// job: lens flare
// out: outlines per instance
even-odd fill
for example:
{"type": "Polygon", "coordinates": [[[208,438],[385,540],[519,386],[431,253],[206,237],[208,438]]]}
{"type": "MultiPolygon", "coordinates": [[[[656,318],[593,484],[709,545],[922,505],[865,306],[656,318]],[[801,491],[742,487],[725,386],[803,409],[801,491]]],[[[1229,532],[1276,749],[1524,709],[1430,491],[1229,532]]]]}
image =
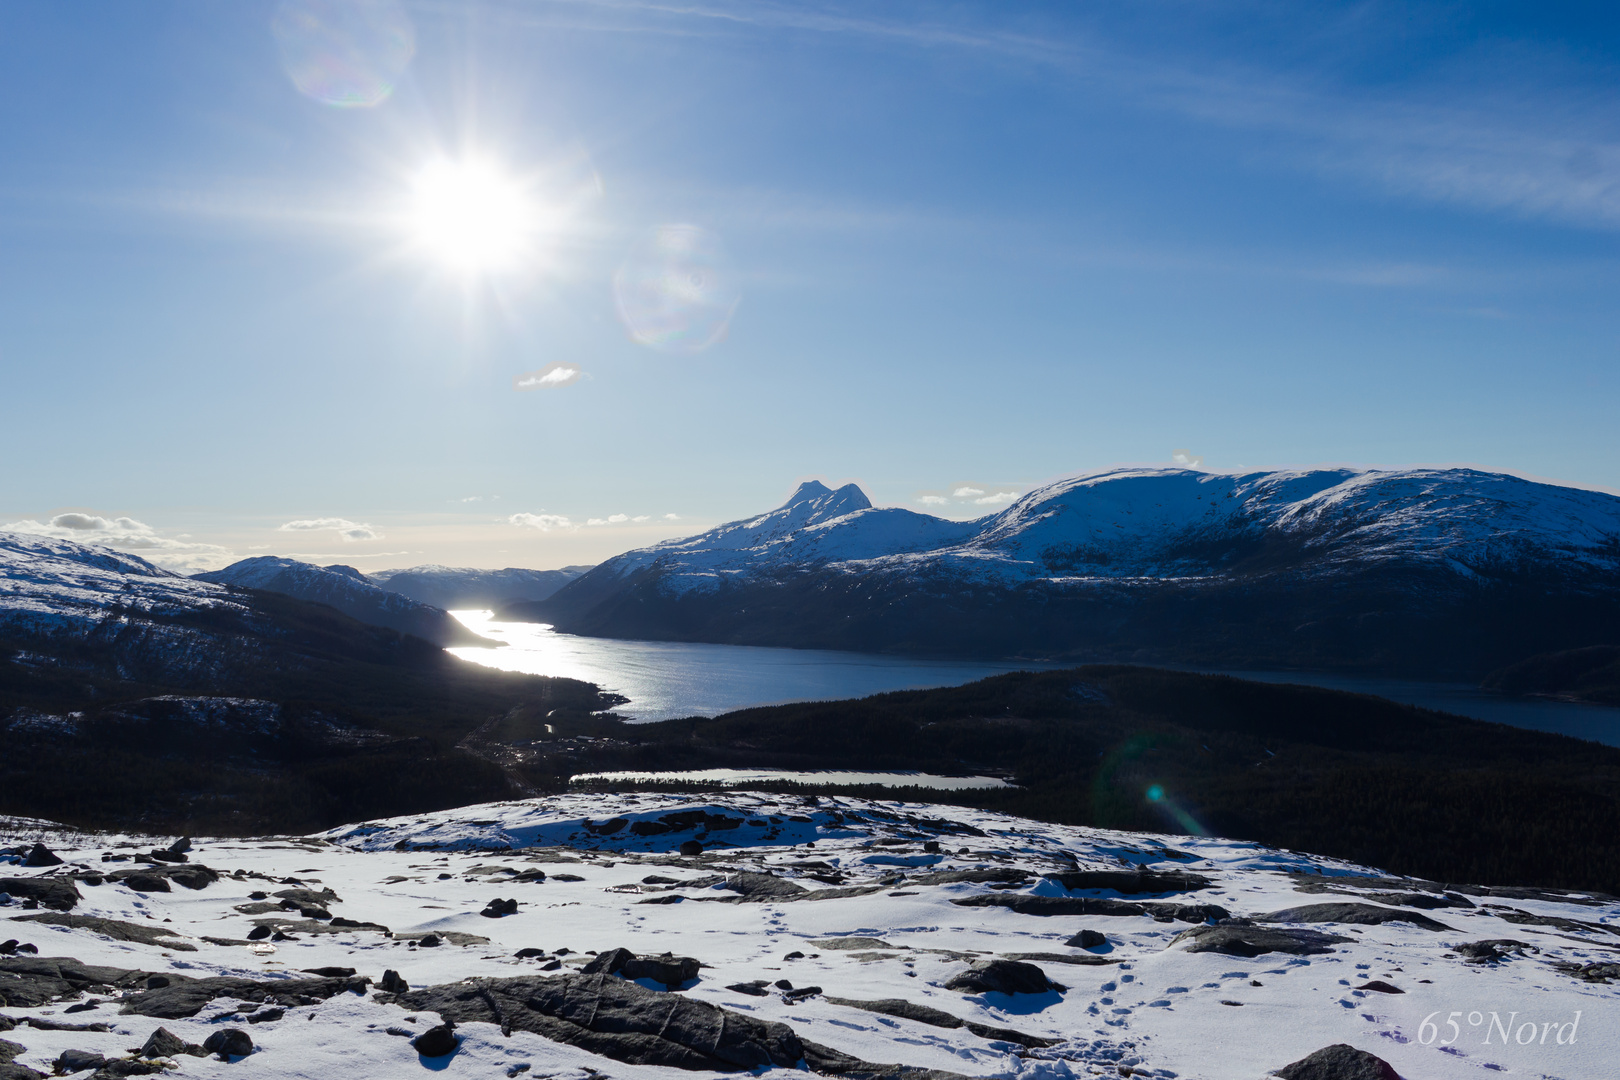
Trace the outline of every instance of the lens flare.
{"type": "Polygon", "coordinates": [[[418,244],[433,256],[462,271],[494,270],[515,261],[540,223],[538,207],[521,184],[486,161],[438,161],[424,168],[416,178],[411,216],[411,229],[418,244]]]}
{"type": "Polygon", "coordinates": [[[693,225],[670,225],[656,228],[636,246],[614,276],[614,293],[619,316],[632,340],[659,351],[681,354],[697,353],[724,339],[740,299],[719,237],[693,225]]]}
{"type": "Polygon", "coordinates": [[[271,30],[279,46],[284,68],[298,90],[314,100],[336,107],[373,107],[388,99],[415,53],[414,26],[397,0],[283,0],[272,19],[271,30]]]}

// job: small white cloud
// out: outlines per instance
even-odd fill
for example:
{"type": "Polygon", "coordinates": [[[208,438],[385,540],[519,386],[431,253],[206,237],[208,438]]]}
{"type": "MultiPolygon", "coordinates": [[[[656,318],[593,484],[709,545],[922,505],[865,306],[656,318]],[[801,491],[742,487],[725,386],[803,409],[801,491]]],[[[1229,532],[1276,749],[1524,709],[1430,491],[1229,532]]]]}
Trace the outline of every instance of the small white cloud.
{"type": "Polygon", "coordinates": [[[600,518],[589,518],[586,523],[587,526],[601,526],[607,524],[607,520],[600,518]]]}
{"type": "Polygon", "coordinates": [[[266,550],[271,546],[266,544],[262,544],[258,545],[248,545],[247,550],[253,551],[260,550],[266,550]]]}
{"type": "Polygon", "coordinates": [[[1015,491],[999,491],[973,500],[975,504],[989,506],[1009,504],[1019,498],[1019,493],[1015,491]]]}
{"type": "Polygon", "coordinates": [[[556,388],[570,385],[578,381],[584,373],[578,364],[558,361],[535,371],[514,376],[513,383],[514,390],[521,391],[556,388]]]}
{"type": "Polygon", "coordinates": [[[630,520],[634,523],[642,523],[650,520],[650,515],[637,515],[630,520]]]}
{"type": "Polygon", "coordinates": [[[952,492],[953,497],[958,498],[970,498],[985,495],[985,490],[969,486],[960,486],[952,492]]]}
{"type": "Polygon", "coordinates": [[[680,520],[680,516],[673,513],[668,513],[663,516],[665,521],[676,521],[680,520]]]}
{"type": "Polygon", "coordinates": [[[946,505],[950,502],[947,497],[936,494],[924,494],[917,497],[915,501],[924,505],[935,506],[946,505]]]}
{"type": "Polygon", "coordinates": [[[130,517],[107,518],[97,515],[73,512],[56,515],[47,522],[30,519],[0,525],[0,531],[13,531],[102,546],[140,555],[161,566],[176,570],[214,569],[227,564],[234,557],[228,549],[217,545],[193,542],[188,538],[163,536],[150,526],[130,517]]]}
{"type": "Polygon", "coordinates": [[[1202,456],[1194,456],[1190,450],[1184,449],[1175,449],[1172,455],[1172,460],[1176,463],[1194,469],[1202,468],[1203,460],[1202,456]]]}
{"type": "Polygon", "coordinates": [[[611,523],[622,523],[629,520],[628,515],[621,513],[617,514],[609,515],[608,521],[611,523]]]}
{"type": "Polygon", "coordinates": [[[459,499],[458,501],[462,504],[479,502],[483,501],[484,497],[475,495],[459,499]]]}
{"type": "Polygon", "coordinates": [[[570,519],[563,515],[546,514],[518,513],[512,515],[507,519],[510,524],[522,527],[531,527],[543,531],[549,531],[553,529],[567,529],[575,527],[570,519]]]}
{"type": "Polygon", "coordinates": [[[324,531],[335,531],[344,542],[365,541],[383,539],[382,535],[367,524],[358,523],[342,518],[320,518],[318,519],[303,519],[287,522],[278,527],[278,531],[297,532],[324,531]]]}

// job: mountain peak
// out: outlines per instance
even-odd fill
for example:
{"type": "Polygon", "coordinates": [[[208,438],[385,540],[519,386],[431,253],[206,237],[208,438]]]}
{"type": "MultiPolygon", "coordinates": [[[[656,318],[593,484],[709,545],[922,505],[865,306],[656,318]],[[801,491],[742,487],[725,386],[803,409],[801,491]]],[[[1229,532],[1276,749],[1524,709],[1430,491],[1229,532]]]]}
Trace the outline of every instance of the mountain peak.
{"type": "Polygon", "coordinates": [[[872,507],[870,501],[857,484],[849,483],[835,490],[816,480],[809,480],[800,484],[793,494],[780,509],[787,509],[812,503],[817,511],[833,511],[828,516],[836,516],[872,507]]]}

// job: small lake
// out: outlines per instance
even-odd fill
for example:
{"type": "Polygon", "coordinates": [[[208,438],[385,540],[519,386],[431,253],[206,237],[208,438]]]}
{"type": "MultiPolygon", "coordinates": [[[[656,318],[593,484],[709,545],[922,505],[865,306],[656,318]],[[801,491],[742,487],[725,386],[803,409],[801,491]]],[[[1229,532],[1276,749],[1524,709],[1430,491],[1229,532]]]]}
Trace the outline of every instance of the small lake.
{"type": "Polygon", "coordinates": [[[578,774],[570,777],[570,781],[675,781],[732,784],[755,782],[788,781],[808,785],[855,786],[880,784],[892,787],[913,786],[937,790],[1008,788],[1015,786],[1000,778],[983,776],[952,777],[916,772],[863,772],[843,770],[799,771],[764,769],[751,770],[719,768],[673,772],[605,772],[578,774]]]}
{"type": "MultiPolygon", "coordinates": [[[[451,612],[472,631],[506,644],[504,648],[461,647],[448,650],[461,658],[504,670],[581,679],[631,699],[618,713],[641,723],[695,715],[711,716],[744,708],[800,701],[855,698],[891,691],[960,685],[1010,671],[1075,666],[1008,661],[931,660],[837,651],[591,638],[557,633],[545,624],[496,622],[490,611],[451,612]]],[[[1376,695],[1407,704],[1620,746],[1620,708],[1496,697],[1470,685],[1302,672],[1220,671],[1216,673],[1276,683],[1296,683],[1376,695]]]]}

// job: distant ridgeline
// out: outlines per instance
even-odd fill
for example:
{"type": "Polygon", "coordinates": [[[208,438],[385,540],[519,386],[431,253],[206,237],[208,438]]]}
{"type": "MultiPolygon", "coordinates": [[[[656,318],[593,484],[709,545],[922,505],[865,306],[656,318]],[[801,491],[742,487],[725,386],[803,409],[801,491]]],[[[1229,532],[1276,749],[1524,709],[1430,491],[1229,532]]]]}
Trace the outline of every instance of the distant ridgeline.
{"type": "Polygon", "coordinates": [[[272,592],[324,604],[363,622],[408,633],[443,646],[485,643],[448,614],[449,609],[492,609],[515,603],[545,599],[589,568],[582,565],[547,571],[514,568],[487,570],[426,565],[407,569],[378,571],[368,575],[346,565],[317,566],[284,557],[262,556],[241,560],[222,569],[195,575],[198,580],[272,592]]]}
{"type": "Polygon", "coordinates": [[[38,536],[0,532],[0,813],[36,815],[93,827],[144,826],[227,833],[304,830],[381,814],[408,813],[508,797],[517,791],[500,767],[459,745],[479,726],[523,704],[563,716],[609,709],[616,701],[583,682],[504,673],[461,661],[421,637],[358,621],[327,604],[273,592],[280,575],[304,575],[315,587],[349,581],[351,598],[377,591],[406,629],[443,630],[450,616],[337,571],[255,560],[264,577],[251,589],[183,577],[126,554],[38,536]]]}
{"type": "Polygon", "coordinates": [[[609,559],[543,601],[506,606],[506,618],[542,619],[565,631],[590,635],[923,654],[1128,660],[1240,667],[1282,666],[1475,679],[1536,654],[1620,643],[1620,497],[1467,469],[1283,471],[1232,475],[1180,469],[1121,469],[1066,479],[1035,490],[999,513],[964,523],[896,508],[874,508],[854,484],[834,490],[810,481],[775,511],[609,559]]]}

